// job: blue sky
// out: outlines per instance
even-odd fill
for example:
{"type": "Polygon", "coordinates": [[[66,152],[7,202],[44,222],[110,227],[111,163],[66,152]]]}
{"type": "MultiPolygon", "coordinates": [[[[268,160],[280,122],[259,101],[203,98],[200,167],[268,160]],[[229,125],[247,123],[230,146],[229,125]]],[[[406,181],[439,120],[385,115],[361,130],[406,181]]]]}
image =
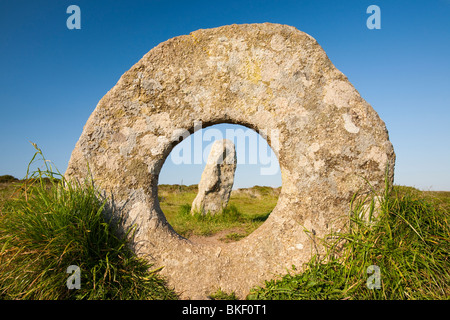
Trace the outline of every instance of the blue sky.
{"type": "MultiPolygon", "coordinates": [[[[414,1],[357,0],[351,1],[249,1],[245,0],[213,1],[91,1],[72,0],[44,1],[0,0],[0,175],[9,174],[22,178],[34,151],[29,141],[34,141],[63,173],[66,168],[70,155],[86,121],[103,95],[115,85],[121,75],[157,44],[178,35],[187,34],[201,28],[210,28],[230,24],[271,22],[291,25],[313,36],[324,49],[335,66],[345,74],[360,93],[373,107],[386,123],[397,157],[394,183],[429,190],[450,190],[450,125],[450,0],[414,1]],[[81,30],[70,30],[66,28],[67,8],[72,3],[81,8],[81,30]],[[374,4],[381,8],[381,30],[370,30],[366,27],[367,7],[374,4]]],[[[165,165],[160,176],[160,183],[197,183],[201,173],[201,165],[191,169],[165,165]]],[[[256,166],[249,168],[239,167],[236,173],[236,186],[241,187],[257,184],[276,185],[280,183],[279,175],[261,177],[256,166]]]]}

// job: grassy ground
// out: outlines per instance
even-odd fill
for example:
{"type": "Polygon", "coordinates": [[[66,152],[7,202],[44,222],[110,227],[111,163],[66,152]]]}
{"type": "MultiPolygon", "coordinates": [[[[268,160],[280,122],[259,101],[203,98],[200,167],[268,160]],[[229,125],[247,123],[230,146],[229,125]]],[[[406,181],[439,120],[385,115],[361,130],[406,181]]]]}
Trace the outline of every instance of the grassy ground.
{"type": "MultiPolygon", "coordinates": [[[[349,219],[347,230],[321,240],[328,250],[326,255],[315,256],[299,271],[295,267],[283,277],[267,281],[263,287],[254,288],[247,298],[252,299],[444,299],[450,298],[450,228],[448,223],[450,208],[450,192],[420,191],[412,187],[394,186],[391,191],[384,194],[378,218],[370,225],[358,217],[362,206],[352,203],[353,214],[349,219]]],[[[160,186],[161,207],[176,230],[183,235],[209,235],[241,225],[246,231],[238,234],[231,232],[228,238],[237,241],[258,227],[266,218],[276,204],[279,190],[270,190],[264,186],[234,192],[223,218],[193,216],[189,214],[190,206],[197,192],[196,186],[160,186]]],[[[215,299],[235,299],[234,293],[220,292],[211,296],[215,299]]]]}
{"type": "MultiPolygon", "coordinates": [[[[374,224],[367,224],[355,215],[351,217],[346,231],[323,240],[328,249],[327,255],[322,257],[314,256],[302,273],[294,269],[284,277],[266,282],[264,287],[254,288],[248,298],[253,299],[415,299],[450,299],[450,229],[449,224],[450,192],[421,192],[413,188],[396,186],[383,200],[379,216],[374,224]],[[342,247],[338,252],[337,247],[342,247]]],[[[356,205],[353,209],[355,214],[360,208],[356,205]]]]}
{"type": "Polygon", "coordinates": [[[114,225],[107,220],[104,213],[104,204],[90,182],[80,185],[63,184],[63,179],[55,180],[51,169],[34,173],[19,185],[13,180],[9,186],[2,185],[2,203],[0,203],[0,299],[176,299],[177,295],[171,290],[146,261],[138,258],[128,249],[127,238],[119,238],[114,225]],[[69,266],[76,266],[80,269],[79,278],[80,287],[75,290],[68,287],[77,284],[76,275],[69,266]]]}
{"type": "MultiPolygon", "coordinates": [[[[89,185],[74,189],[65,194],[57,182],[36,179],[33,187],[25,187],[22,180],[0,183],[1,206],[0,219],[0,299],[174,299],[177,295],[165,286],[164,280],[143,261],[138,259],[126,249],[125,242],[115,237],[114,232],[103,218],[102,205],[89,185]],[[65,285],[68,275],[65,268],[74,264],[82,268],[82,290],[68,290],[65,285]]],[[[322,240],[328,248],[327,256],[314,257],[300,271],[293,268],[283,277],[267,281],[264,286],[253,288],[247,299],[448,299],[450,295],[450,233],[449,228],[450,192],[422,192],[410,187],[395,186],[392,191],[384,200],[376,224],[367,225],[355,215],[350,218],[347,231],[322,240]],[[368,283],[372,270],[368,266],[376,266],[379,271],[379,283],[371,282],[376,288],[368,289],[368,283]]],[[[234,230],[238,225],[240,232],[231,232],[224,240],[237,241],[260,225],[266,218],[276,203],[279,192],[259,187],[234,192],[229,205],[222,218],[191,216],[189,206],[196,194],[196,186],[161,186],[160,193],[161,207],[172,224],[184,235],[209,235],[222,230],[234,230]]],[[[214,299],[235,299],[233,293],[220,292],[210,295],[214,299]]],[[[354,212],[358,212],[358,206],[354,204],[354,212]]]]}
{"type": "Polygon", "coordinates": [[[205,216],[190,214],[191,204],[197,194],[197,186],[160,185],[158,190],[160,203],[161,208],[169,222],[178,233],[186,237],[194,235],[203,236],[210,236],[225,230],[231,231],[223,237],[222,241],[236,241],[246,236],[260,226],[266,219],[275,206],[278,199],[279,189],[273,189],[269,187],[264,187],[256,186],[252,188],[235,190],[232,193],[228,205],[222,214],[214,216],[207,215],[205,216]]]}
{"type": "MultiPolygon", "coordinates": [[[[127,247],[127,240],[116,236],[114,225],[109,224],[104,214],[102,201],[90,183],[80,186],[62,187],[62,180],[55,180],[51,168],[31,174],[30,179],[21,181],[5,176],[0,177],[0,299],[177,299],[176,293],[166,286],[165,282],[149,264],[135,256],[127,247]],[[81,289],[69,290],[65,284],[68,278],[67,269],[72,264],[81,268],[81,289]]],[[[358,218],[361,205],[352,202],[352,210],[346,230],[321,240],[327,249],[326,255],[315,256],[304,266],[293,267],[286,275],[266,282],[264,286],[254,288],[246,299],[450,299],[450,228],[449,224],[450,192],[423,192],[410,187],[394,186],[391,192],[385,192],[377,219],[369,224],[358,218]]],[[[161,206],[170,223],[180,233],[186,236],[210,235],[222,231],[231,230],[224,240],[237,241],[258,227],[266,219],[277,202],[279,190],[263,187],[234,191],[224,214],[218,217],[190,215],[190,206],[197,192],[196,186],[159,186],[159,197],[161,206]]],[[[214,299],[235,299],[235,294],[219,291],[210,295],[214,299]]]]}

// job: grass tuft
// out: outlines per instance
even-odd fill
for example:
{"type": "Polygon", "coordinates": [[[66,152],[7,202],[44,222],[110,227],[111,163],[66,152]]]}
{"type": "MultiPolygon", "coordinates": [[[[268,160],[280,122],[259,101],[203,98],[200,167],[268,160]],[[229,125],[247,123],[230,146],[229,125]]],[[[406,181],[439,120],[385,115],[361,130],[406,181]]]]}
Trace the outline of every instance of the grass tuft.
{"type": "Polygon", "coordinates": [[[164,281],[156,272],[150,270],[151,265],[136,256],[128,247],[127,237],[117,237],[117,227],[106,220],[104,211],[105,201],[101,199],[92,182],[87,180],[81,183],[70,183],[58,172],[53,171],[51,165],[44,157],[40,149],[33,144],[37,150],[28,167],[40,156],[45,166],[45,170],[27,171],[27,176],[19,189],[20,193],[3,204],[0,213],[0,299],[173,299],[177,297],[173,291],[167,288],[164,281]],[[73,264],[81,269],[81,289],[68,289],[67,282],[69,275],[66,269],[73,264]]]}
{"type": "MultiPolygon", "coordinates": [[[[380,199],[378,216],[369,223],[361,213],[363,206],[359,203],[354,203],[347,230],[338,234],[333,234],[322,240],[328,247],[327,255],[319,258],[315,255],[299,274],[295,268],[280,279],[267,281],[264,287],[255,287],[246,299],[387,299],[391,300],[406,299],[448,299],[450,295],[450,266],[449,262],[450,252],[449,201],[426,196],[411,188],[399,187],[390,189],[387,185],[384,194],[380,199]],[[368,266],[376,266],[380,269],[379,290],[375,286],[375,275],[368,266]]],[[[376,209],[373,205],[368,212],[372,214],[376,209]]]]}
{"type": "Polygon", "coordinates": [[[221,290],[223,289],[218,289],[216,292],[208,296],[212,300],[238,300],[237,295],[236,297],[235,292],[233,292],[229,294],[223,291],[221,290]]]}

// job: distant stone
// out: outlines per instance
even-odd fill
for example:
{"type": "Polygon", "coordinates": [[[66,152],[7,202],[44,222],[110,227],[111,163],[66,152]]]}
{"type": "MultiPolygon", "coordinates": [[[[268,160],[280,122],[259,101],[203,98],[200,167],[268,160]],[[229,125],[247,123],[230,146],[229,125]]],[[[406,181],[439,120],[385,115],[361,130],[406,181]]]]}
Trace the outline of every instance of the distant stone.
{"type": "Polygon", "coordinates": [[[225,139],[221,140],[216,140],[213,144],[205,167],[198,186],[199,191],[192,204],[191,214],[198,212],[202,214],[209,213],[213,215],[221,212],[226,206],[229,200],[233,185],[236,166],[236,156],[235,147],[232,141],[225,139]]]}

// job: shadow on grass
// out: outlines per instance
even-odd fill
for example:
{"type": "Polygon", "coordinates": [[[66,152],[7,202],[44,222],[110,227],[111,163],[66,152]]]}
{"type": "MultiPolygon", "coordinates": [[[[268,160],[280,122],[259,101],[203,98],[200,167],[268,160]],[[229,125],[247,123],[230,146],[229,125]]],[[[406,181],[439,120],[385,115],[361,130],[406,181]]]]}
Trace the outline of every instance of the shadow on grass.
{"type": "Polygon", "coordinates": [[[269,211],[269,212],[252,217],[251,220],[253,222],[265,222],[271,213],[273,211],[269,211]]]}

